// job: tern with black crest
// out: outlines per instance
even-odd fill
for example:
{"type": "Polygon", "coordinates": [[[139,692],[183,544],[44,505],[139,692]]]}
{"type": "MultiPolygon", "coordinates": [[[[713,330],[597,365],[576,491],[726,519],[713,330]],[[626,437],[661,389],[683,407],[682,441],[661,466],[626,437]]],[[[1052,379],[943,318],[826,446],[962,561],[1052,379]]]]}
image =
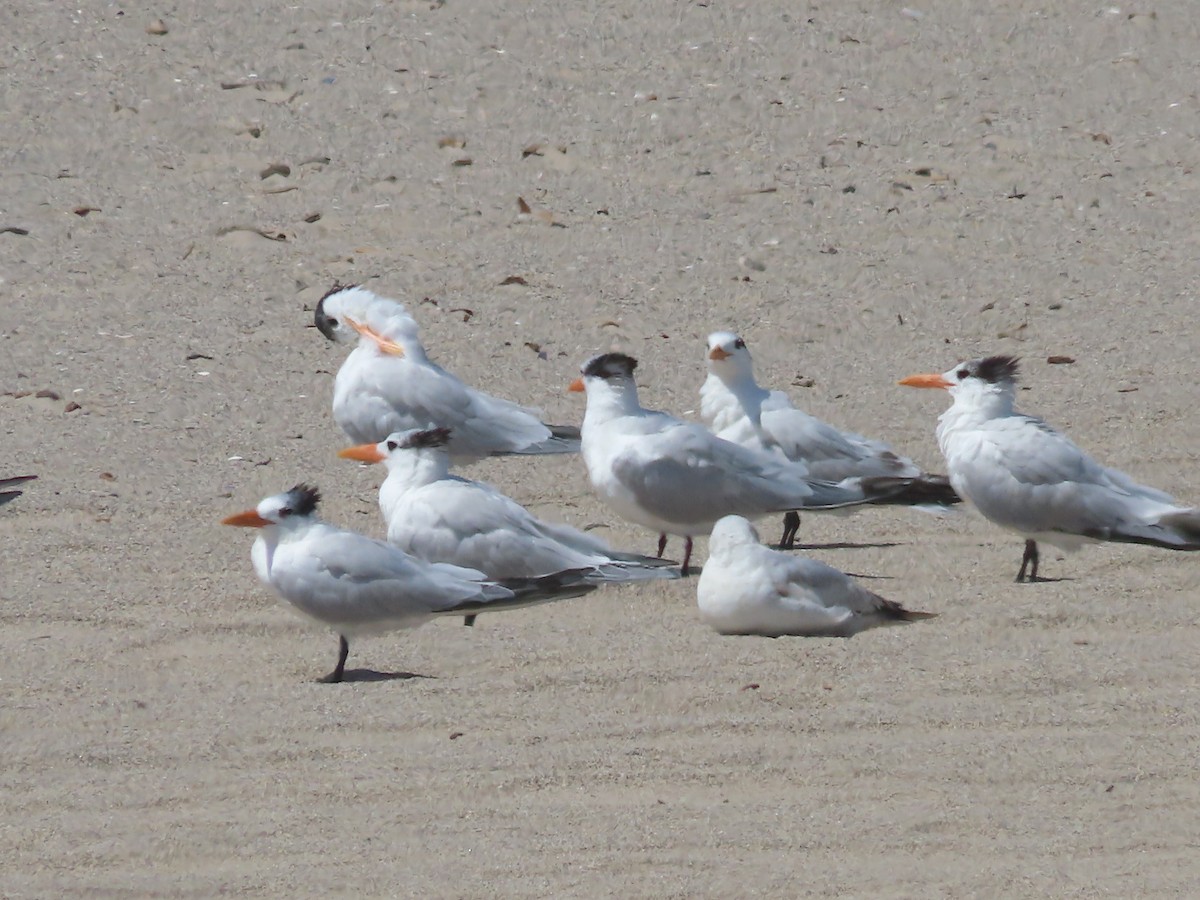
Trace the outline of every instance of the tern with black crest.
{"type": "Polygon", "coordinates": [[[572,569],[582,571],[587,582],[617,583],[679,577],[669,561],[612,551],[600,540],[570,526],[543,521],[492,486],[451,474],[447,445],[452,436],[447,428],[398,431],[379,444],[365,444],[339,451],[341,457],[368,463],[385,463],[388,473],[378,493],[380,508],[388,527],[388,541],[406,552],[431,562],[450,563],[476,569],[493,579],[534,578],[572,569]]]}
{"type": "Polygon", "coordinates": [[[542,578],[516,579],[500,584],[476,570],[417,559],[390,544],[325,523],[316,515],[320,495],[315,488],[303,484],[263,500],[256,508],[225,518],[222,524],[259,529],[251,554],[255,572],[298,612],[333,629],[339,636],[339,654],[335,669],[321,680],[329,683],[342,681],[351,637],[417,627],[436,616],[469,614],[483,610],[509,609],[579,595],[595,589],[576,572],[563,572],[542,578]]]}
{"type": "MultiPolygon", "coordinates": [[[[694,535],[708,535],[717,519],[733,514],[755,517],[796,509],[835,509],[874,501],[873,488],[865,484],[845,486],[808,478],[806,469],[781,457],[723,440],[701,425],[641,407],[633,374],[638,361],[623,353],[607,353],[592,357],[581,368],[582,376],[570,385],[572,391],[586,391],[587,404],[582,430],[582,453],[591,483],[602,500],[622,518],[660,533],[659,554],[664,550],[668,533],[686,538],[682,572],[687,575],[694,535]]],[[[884,493],[895,488],[890,482],[884,493]]]]}
{"type": "Polygon", "coordinates": [[[393,432],[436,425],[452,429],[449,453],[461,464],[492,456],[519,454],[530,455],[578,452],[579,444],[578,428],[543,424],[537,411],[475,390],[429,359],[419,337],[419,326],[401,303],[378,295],[362,287],[336,285],[318,302],[314,315],[316,327],[332,342],[357,344],[336,374],[332,411],[337,424],[355,443],[380,442],[393,432]]]}
{"type": "Polygon", "coordinates": [[[1073,550],[1087,542],[1106,541],[1144,544],[1175,550],[1200,550],[1200,510],[1179,505],[1169,494],[1138,483],[1121,471],[1103,466],[1042,419],[1019,412],[1014,407],[1019,361],[1011,356],[996,355],[964,362],[942,374],[918,374],[901,379],[900,385],[947,390],[953,403],[938,419],[937,437],[954,489],[987,519],[1025,537],[1025,548],[1016,581],[1038,581],[1039,542],[1045,542],[1064,550],[1073,550]]]}

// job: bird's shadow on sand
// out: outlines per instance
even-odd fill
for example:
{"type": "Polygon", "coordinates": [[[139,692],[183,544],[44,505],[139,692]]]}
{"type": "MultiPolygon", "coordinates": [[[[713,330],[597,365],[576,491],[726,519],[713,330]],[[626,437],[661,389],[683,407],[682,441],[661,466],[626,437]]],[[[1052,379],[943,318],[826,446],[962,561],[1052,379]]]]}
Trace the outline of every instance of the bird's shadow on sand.
{"type": "Polygon", "coordinates": [[[357,668],[359,669],[346,669],[343,674],[342,683],[355,682],[366,683],[396,681],[403,681],[417,679],[433,679],[437,677],[411,672],[385,672],[369,669],[357,668]]]}
{"type": "Polygon", "coordinates": [[[790,547],[784,547],[777,544],[769,546],[773,549],[785,552],[794,551],[811,551],[869,549],[890,548],[903,545],[899,542],[885,542],[865,543],[843,542],[835,542],[820,544],[796,544],[790,547]]]}

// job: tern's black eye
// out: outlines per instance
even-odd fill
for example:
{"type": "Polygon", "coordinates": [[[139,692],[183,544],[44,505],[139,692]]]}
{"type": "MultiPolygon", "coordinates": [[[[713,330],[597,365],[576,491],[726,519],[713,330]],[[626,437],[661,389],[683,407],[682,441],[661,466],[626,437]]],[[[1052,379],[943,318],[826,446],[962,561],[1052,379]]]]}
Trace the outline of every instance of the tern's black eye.
{"type": "Polygon", "coordinates": [[[746,345],[744,340],[739,338],[735,341],[734,346],[739,349],[745,349],[746,345]]]}
{"type": "Polygon", "coordinates": [[[965,379],[970,376],[970,371],[966,368],[962,368],[955,373],[957,378],[961,379],[959,380],[965,379]]]}
{"type": "Polygon", "coordinates": [[[284,507],[279,510],[280,517],[285,518],[292,515],[294,511],[289,507],[284,507]]]}
{"type": "Polygon", "coordinates": [[[398,442],[390,440],[386,442],[387,449],[390,451],[395,451],[398,447],[398,442]]]}

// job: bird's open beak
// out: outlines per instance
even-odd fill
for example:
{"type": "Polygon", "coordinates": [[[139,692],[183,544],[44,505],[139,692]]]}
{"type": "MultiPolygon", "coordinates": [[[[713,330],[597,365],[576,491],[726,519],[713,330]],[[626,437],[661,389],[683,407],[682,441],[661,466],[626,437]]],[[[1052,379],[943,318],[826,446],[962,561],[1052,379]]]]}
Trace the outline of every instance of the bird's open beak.
{"type": "Polygon", "coordinates": [[[405,355],[402,347],[392,340],[381,336],[368,326],[359,323],[346,315],[343,320],[362,336],[371,339],[383,353],[402,357],[405,355]]]}
{"type": "Polygon", "coordinates": [[[718,346],[712,348],[708,355],[709,360],[719,361],[723,360],[733,355],[718,346]]]}
{"type": "Polygon", "coordinates": [[[947,380],[940,374],[931,374],[914,374],[903,379],[898,382],[899,385],[921,388],[930,388],[947,389],[953,386],[952,383],[947,380]]]}
{"type": "Polygon", "coordinates": [[[272,523],[258,514],[256,510],[249,510],[230,516],[222,520],[222,524],[231,526],[259,528],[268,526],[272,523]]]}
{"type": "Polygon", "coordinates": [[[340,450],[337,455],[341,458],[354,460],[366,463],[375,463],[384,462],[385,456],[379,450],[376,444],[362,444],[340,450]]]}
{"type": "Polygon", "coordinates": [[[568,392],[585,392],[585,387],[582,378],[577,378],[572,381],[568,387],[568,392]]]}

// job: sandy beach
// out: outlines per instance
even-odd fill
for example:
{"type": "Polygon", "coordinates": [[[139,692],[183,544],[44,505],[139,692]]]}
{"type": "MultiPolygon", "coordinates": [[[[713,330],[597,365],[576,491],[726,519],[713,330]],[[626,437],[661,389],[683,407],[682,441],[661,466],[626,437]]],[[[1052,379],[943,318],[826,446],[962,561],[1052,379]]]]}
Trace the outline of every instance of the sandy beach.
{"type": "MultiPolygon", "coordinates": [[[[0,514],[1,766],[0,895],[7,897],[415,896],[424,897],[1179,897],[1199,894],[1197,753],[1200,746],[1200,557],[1144,547],[1097,545],[1068,556],[1044,546],[1042,584],[1013,584],[1022,542],[970,512],[944,519],[896,509],[803,519],[811,556],[870,578],[870,589],[938,619],[842,639],[721,638],[698,620],[694,580],[637,585],[461,624],[452,619],[354,644],[347,684],[315,684],[335,659],[336,638],[285,608],[250,569],[250,536],[219,521],[303,480],[320,486],[327,520],[381,537],[377,471],[335,457],[348,442],[330,417],[332,379],[346,353],[312,328],[312,308],[334,282],[360,283],[409,305],[432,357],[469,383],[577,425],[584,401],[565,389],[590,354],[615,348],[635,356],[644,404],[696,418],[707,333],[735,329],[751,343],[759,379],[831,423],[884,439],[934,472],[942,468],[933,428],[948,398],[896,386],[897,378],[994,352],[1023,358],[1021,406],[1062,428],[1099,460],[1199,504],[1195,212],[1200,202],[1199,23],[1191,4],[867,3],[492,3],[463,0],[258,7],[222,0],[155,7],[18,3],[0,11],[4,76],[0,179],[0,475],[38,474],[0,514]]],[[[580,458],[494,460],[467,469],[546,517],[593,529],[618,549],[652,553],[655,535],[618,520],[594,498],[580,458]]]]}

